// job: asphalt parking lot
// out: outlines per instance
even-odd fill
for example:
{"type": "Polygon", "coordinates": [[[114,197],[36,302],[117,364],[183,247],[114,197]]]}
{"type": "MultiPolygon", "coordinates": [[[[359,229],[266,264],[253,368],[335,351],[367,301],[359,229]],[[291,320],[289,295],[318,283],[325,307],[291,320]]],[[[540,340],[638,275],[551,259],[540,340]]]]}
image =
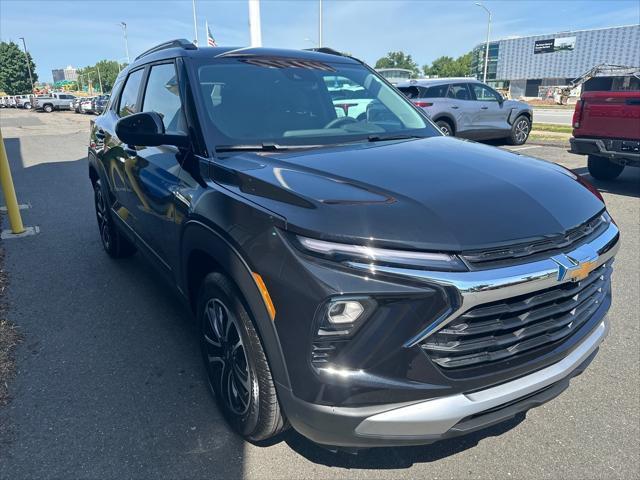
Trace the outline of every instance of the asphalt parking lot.
{"type": "MultiPolygon", "coordinates": [[[[114,262],[101,250],[86,163],[87,126],[91,117],[65,112],[48,114],[1,109],[0,121],[20,202],[31,206],[23,212],[24,224],[41,228],[37,236],[2,241],[10,284],[7,293],[9,319],[18,326],[25,339],[17,351],[17,375],[9,387],[14,400],[0,412],[0,479],[47,478],[441,478],[638,478],[640,467],[640,339],[640,169],[627,169],[616,182],[596,182],[623,234],[623,244],[616,262],[610,334],[590,368],[557,399],[518,418],[485,431],[428,446],[371,450],[355,455],[328,452],[290,431],[280,441],[258,446],[243,442],[227,428],[206,387],[196,334],[187,311],[141,256],[114,262]]],[[[586,176],[586,159],[567,153],[565,147],[529,145],[513,148],[518,153],[552,160],[586,176]]]]}

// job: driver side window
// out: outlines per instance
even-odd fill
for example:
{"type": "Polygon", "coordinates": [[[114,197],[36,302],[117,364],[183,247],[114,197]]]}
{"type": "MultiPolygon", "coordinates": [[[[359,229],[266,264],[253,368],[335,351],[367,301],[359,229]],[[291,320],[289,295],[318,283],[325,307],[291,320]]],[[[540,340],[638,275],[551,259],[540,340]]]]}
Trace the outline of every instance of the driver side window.
{"type": "Polygon", "coordinates": [[[471,86],[475,96],[476,100],[481,101],[498,101],[497,95],[494,91],[487,87],[481,84],[477,84],[473,83],[471,86]]]}
{"type": "Polygon", "coordinates": [[[172,134],[186,134],[187,130],[180,97],[175,67],[173,63],[165,64],[156,65],[151,68],[144,97],[142,111],[147,112],[153,111],[159,114],[162,118],[166,132],[172,134]]]}

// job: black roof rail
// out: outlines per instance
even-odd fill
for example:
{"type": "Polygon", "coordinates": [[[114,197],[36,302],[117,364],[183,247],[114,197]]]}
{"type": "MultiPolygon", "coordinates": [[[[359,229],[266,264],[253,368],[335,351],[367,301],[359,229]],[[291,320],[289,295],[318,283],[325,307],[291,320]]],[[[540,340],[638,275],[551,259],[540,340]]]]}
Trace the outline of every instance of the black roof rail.
{"type": "Polygon", "coordinates": [[[327,47],[316,47],[312,48],[308,48],[303,50],[334,55],[346,57],[350,57],[347,55],[343,54],[343,53],[331,48],[327,47]]]}
{"type": "Polygon", "coordinates": [[[308,48],[303,50],[307,51],[311,51],[321,53],[349,58],[356,61],[360,63],[365,63],[358,59],[348,54],[343,53],[331,48],[327,47],[315,47],[313,48],[308,48]]]}
{"type": "Polygon", "coordinates": [[[196,50],[197,46],[188,40],[184,39],[175,39],[160,44],[145,51],[136,57],[135,60],[139,59],[150,54],[163,50],[171,48],[182,48],[188,50],[196,50]]]}

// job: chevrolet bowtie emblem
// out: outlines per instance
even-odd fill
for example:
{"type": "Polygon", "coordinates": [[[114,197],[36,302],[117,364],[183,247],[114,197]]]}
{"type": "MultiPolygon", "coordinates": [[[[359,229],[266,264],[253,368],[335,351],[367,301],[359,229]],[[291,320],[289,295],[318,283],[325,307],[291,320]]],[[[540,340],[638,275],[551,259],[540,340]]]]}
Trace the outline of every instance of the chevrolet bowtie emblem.
{"type": "Polygon", "coordinates": [[[568,254],[562,254],[552,257],[553,261],[558,264],[558,281],[563,281],[567,280],[576,282],[585,279],[598,265],[598,253],[587,244],[568,254]]]}

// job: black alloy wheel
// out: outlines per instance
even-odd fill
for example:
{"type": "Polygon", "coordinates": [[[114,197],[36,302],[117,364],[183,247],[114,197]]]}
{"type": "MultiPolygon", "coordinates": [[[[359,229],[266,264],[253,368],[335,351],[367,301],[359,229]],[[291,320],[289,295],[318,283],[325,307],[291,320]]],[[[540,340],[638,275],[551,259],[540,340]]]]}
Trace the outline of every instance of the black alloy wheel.
{"type": "Polygon", "coordinates": [[[100,180],[96,180],[94,184],[94,198],[96,217],[98,224],[101,240],[104,249],[112,258],[122,258],[127,257],[135,253],[136,249],[134,244],[121,233],[113,223],[106,198],[105,192],[100,180]]]}
{"type": "Polygon", "coordinates": [[[208,378],[213,389],[219,393],[227,408],[236,415],[245,415],[249,408],[253,388],[254,376],[250,369],[246,354],[245,348],[236,318],[219,298],[208,299],[204,312],[206,319],[203,335],[203,348],[206,353],[206,362],[208,378]]]}
{"type": "Polygon", "coordinates": [[[253,321],[246,308],[242,294],[229,278],[219,272],[212,272],[205,277],[200,287],[197,304],[197,312],[200,325],[200,344],[209,386],[216,399],[221,410],[230,426],[239,434],[251,441],[261,441],[273,437],[286,428],[288,424],[281,410],[270,368],[261,340],[257,332],[253,321]]]}

